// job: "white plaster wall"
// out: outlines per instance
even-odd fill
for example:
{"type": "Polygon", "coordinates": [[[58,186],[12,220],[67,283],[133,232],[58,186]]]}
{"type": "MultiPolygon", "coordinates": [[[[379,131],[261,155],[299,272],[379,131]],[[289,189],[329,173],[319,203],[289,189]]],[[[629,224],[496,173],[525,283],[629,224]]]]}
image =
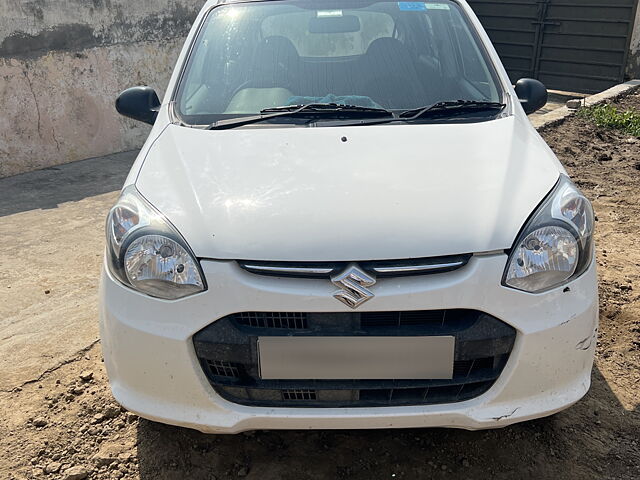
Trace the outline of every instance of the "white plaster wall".
{"type": "Polygon", "coordinates": [[[134,2],[123,0],[0,0],[0,177],[140,147],[150,129],[143,124],[125,119],[115,112],[114,102],[118,93],[129,86],[148,85],[163,93],[189,27],[204,0],[138,0],[134,2]]]}

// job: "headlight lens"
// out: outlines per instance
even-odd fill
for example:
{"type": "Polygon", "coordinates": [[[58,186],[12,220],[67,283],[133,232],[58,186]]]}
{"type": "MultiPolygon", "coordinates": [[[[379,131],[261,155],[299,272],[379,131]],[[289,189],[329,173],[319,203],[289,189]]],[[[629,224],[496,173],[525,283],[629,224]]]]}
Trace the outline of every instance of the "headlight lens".
{"type": "Polygon", "coordinates": [[[127,249],[124,258],[124,264],[126,275],[131,285],[136,289],[157,297],[168,298],[178,298],[202,291],[203,285],[195,260],[191,256],[179,243],[167,237],[159,235],[144,235],[133,240],[127,249]]]}
{"type": "Polygon", "coordinates": [[[523,290],[533,292],[546,289],[550,285],[560,284],[572,276],[576,269],[578,254],[578,244],[573,234],[564,228],[556,227],[544,227],[529,234],[519,245],[510,264],[506,282],[509,286],[523,290]]]}
{"type": "Polygon", "coordinates": [[[205,290],[204,278],[197,260],[184,240],[173,226],[138,193],[135,187],[131,186],[124,190],[118,202],[109,214],[107,221],[107,262],[113,275],[124,284],[136,290],[151,296],[171,300],[178,299],[205,290]]]}
{"type": "Polygon", "coordinates": [[[563,176],[554,190],[543,203],[523,230],[510,255],[503,282],[507,286],[532,293],[538,293],[560,286],[585,272],[591,263],[593,252],[593,239],[594,217],[590,202],[585,198],[568,178],[563,176]]]}

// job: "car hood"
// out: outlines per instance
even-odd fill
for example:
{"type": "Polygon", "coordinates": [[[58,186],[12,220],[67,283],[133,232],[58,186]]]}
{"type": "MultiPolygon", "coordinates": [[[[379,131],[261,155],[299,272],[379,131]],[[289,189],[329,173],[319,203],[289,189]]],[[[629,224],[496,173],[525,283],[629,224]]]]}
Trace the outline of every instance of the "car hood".
{"type": "Polygon", "coordinates": [[[514,116],[482,123],[446,125],[388,125],[353,127],[289,128],[244,128],[220,131],[208,131],[169,125],[150,149],[136,181],[137,189],[176,226],[199,258],[287,261],[343,261],[401,259],[484,252],[510,248],[526,220],[555,184],[563,167],[531,126],[514,116]]]}

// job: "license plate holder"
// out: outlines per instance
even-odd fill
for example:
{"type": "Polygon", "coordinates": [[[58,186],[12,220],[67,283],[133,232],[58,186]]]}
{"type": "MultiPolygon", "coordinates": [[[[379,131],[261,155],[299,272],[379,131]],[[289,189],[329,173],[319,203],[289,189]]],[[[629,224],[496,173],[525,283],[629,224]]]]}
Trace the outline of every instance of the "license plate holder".
{"type": "Polygon", "coordinates": [[[306,336],[292,337],[267,336],[258,338],[259,361],[261,378],[267,380],[397,380],[424,379],[453,379],[453,368],[455,349],[455,336],[389,337],[356,336],[342,337],[318,337],[306,336]]]}

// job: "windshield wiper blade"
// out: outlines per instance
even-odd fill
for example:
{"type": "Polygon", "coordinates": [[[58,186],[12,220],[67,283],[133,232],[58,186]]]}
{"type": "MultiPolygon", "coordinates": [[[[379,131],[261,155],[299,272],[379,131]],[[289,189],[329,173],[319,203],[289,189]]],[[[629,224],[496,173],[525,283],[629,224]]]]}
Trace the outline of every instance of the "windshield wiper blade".
{"type": "Polygon", "coordinates": [[[381,108],[374,108],[352,105],[329,103],[311,103],[311,104],[274,107],[261,110],[260,115],[223,120],[213,123],[206,128],[210,130],[228,129],[265,121],[275,118],[288,116],[289,117],[301,115],[318,114],[333,114],[337,113],[350,115],[360,116],[364,114],[372,114],[378,116],[382,115],[393,116],[392,112],[381,108]]]}
{"type": "Polygon", "coordinates": [[[398,118],[405,121],[409,121],[422,118],[435,114],[442,114],[443,112],[459,114],[458,113],[493,110],[501,110],[507,105],[497,102],[468,100],[459,100],[455,101],[448,101],[438,102],[428,106],[407,110],[399,114],[398,118]]]}
{"type": "Polygon", "coordinates": [[[300,111],[302,108],[302,111],[325,112],[358,112],[382,114],[392,115],[390,111],[383,108],[367,107],[347,104],[329,103],[309,103],[311,104],[295,105],[290,105],[274,107],[264,109],[259,113],[283,112],[300,111]]]}
{"type": "Polygon", "coordinates": [[[398,116],[361,119],[357,121],[349,120],[336,120],[318,122],[318,125],[325,126],[361,126],[385,124],[399,122],[409,122],[430,116],[442,115],[453,116],[465,113],[488,111],[500,111],[507,105],[502,103],[485,101],[463,100],[456,101],[441,101],[428,106],[408,110],[401,112],[398,116]]]}

